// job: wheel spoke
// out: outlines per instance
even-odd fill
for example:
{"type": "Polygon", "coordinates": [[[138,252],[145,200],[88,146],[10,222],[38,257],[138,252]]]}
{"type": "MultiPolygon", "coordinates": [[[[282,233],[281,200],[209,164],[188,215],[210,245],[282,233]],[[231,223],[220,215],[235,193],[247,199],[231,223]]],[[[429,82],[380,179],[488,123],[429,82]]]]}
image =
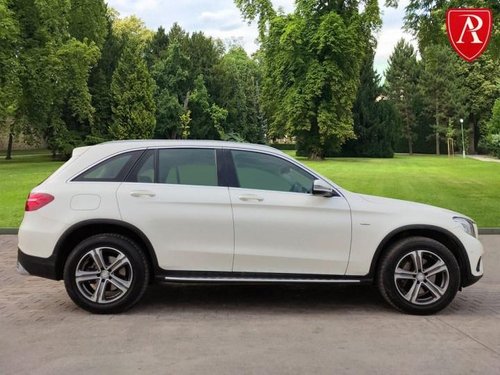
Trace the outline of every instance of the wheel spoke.
{"type": "Polygon", "coordinates": [[[114,276],[111,276],[111,277],[109,280],[111,284],[112,284],[122,292],[122,293],[126,293],[128,290],[130,286],[130,282],[125,281],[118,278],[114,276]]]}
{"type": "Polygon", "coordinates": [[[77,271],[75,276],[75,280],[78,284],[79,283],[87,281],[91,281],[99,279],[100,271],[77,271]]]}
{"type": "Polygon", "coordinates": [[[431,281],[427,279],[424,283],[425,287],[434,295],[435,299],[438,299],[442,297],[446,290],[442,288],[441,288],[431,281]]]}
{"type": "Polygon", "coordinates": [[[409,291],[406,293],[405,298],[406,299],[411,302],[415,302],[418,296],[418,294],[420,290],[420,283],[417,282],[417,280],[415,280],[412,285],[409,291]]]}
{"type": "Polygon", "coordinates": [[[100,280],[100,281],[96,289],[93,297],[95,302],[101,303],[105,302],[104,295],[106,289],[107,283],[108,285],[108,280],[104,279],[106,280],[100,280]]]}
{"type": "Polygon", "coordinates": [[[395,279],[415,279],[416,277],[416,272],[409,271],[399,268],[397,268],[395,272],[395,279]]]}
{"type": "Polygon", "coordinates": [[[423,266],[422,251],[414,251],[409,254],[411,256],[415,269],[416,272],[420,272],[422,270],[423,266]]]}
{"type": "Polygon", "coordinates": [[[114,273],[116,270],[120,269],[123,265],[128,264],[129,264],[129,261],[128,260],[124,255],[120,254],[120,255],[108,268],[110,273],[114,273]]]}
{"type": "Polygon", "coordinates": [[[440,260],[441,261],[438,261],[432,266],[425,270],[424,271],[424,272],[428,278],[429,277],[445,271],[447,271],[447,267],[445,263],[444,262],[440,260]]]}
{"type": "Polygon", "coordinates": [[[105,263],[103,258],[102,255],[102,248],[97,248],[92,251],[91,254],[92,257],[94,262],[100,271],[107,269],[106,268],[105,263]]]}

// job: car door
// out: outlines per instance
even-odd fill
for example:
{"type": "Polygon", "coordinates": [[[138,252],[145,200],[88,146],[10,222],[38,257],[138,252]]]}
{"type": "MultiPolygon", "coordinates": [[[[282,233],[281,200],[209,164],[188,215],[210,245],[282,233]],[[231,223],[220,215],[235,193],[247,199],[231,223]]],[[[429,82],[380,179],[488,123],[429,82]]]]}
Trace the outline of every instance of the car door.
{"type": "Polygon", "coordinates": [[[146,152],[117,192],[120,210],[123,220],[136,226],[149,238],[155,250],[160,267],[167,270],[231,271],[234,251],[233,221],[228,188],[218,184],[216,150],[207,148],[168,148],[156,150],[150,150],[146,152]]]}
{"type": "Polygon", "coordinates": [[[294,163],[278,156],[259,152],[240,150],[232,150],[227,153],[232,157],[234,167],[236,186],[229,189],[233,209],[235,237],[235,250],[233,272],[254,272],[343,275],[346,270],[349,256],[351,236],[351,218],[349,205],[343,196],[336,196],[329,198],[312,195],[312,188],[315,177],[294,163]]]}

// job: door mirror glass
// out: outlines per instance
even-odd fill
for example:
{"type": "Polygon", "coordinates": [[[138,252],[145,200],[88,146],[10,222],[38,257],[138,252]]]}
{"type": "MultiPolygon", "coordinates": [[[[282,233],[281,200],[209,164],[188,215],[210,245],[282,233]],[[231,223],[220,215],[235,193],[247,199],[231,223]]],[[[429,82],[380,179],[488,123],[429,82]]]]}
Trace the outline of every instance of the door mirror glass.
{"type": "Polygon", "coordinates": [[[321,180],[314,180],[313,187],[313,195],[316,195],[326,197],[331,197],[336,195],[335,192],[331,186],[330,186],[325,182],[321,180]]]}

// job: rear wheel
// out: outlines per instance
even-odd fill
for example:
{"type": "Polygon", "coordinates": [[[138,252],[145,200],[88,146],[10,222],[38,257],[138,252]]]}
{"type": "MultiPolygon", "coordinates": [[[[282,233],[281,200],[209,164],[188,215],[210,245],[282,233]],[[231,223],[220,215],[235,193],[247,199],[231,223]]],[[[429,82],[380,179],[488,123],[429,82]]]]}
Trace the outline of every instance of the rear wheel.
{"type": "Polygon", "coordinates": [[[75,247],[67,259],[64,270],[64,279],[67,293],[76,304],[86,310],[95,313],[119,313],[127,310],[137,303],[144,294],[148,284],[149,276],[149,268],[148,263],[142,251],[138,245],[126,237],[111,233],[95,235],[85,240],[75,247]]]}
{"type": "Polygon", "coordinates": [[[401,241],[392,246],[382,258],[378,272],[378,287],[383,297],[392,305],[398,309],[408,313],[423,315],[435,313],[443,309],[452,302],[460,286],[460,269],[456,259],[449,249],[442,244],[432,239],[421,237],[413,237],[401,241]]]}

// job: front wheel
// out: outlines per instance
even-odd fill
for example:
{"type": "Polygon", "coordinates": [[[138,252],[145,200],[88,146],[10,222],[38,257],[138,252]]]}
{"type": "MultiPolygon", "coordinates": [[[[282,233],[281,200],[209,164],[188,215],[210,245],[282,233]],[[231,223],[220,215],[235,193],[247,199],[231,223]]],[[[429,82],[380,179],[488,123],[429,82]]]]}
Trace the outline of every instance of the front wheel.
{"type": "Polygon", "coordinates": [[[420,237],[413,237],[400,241],[391,247],[381,260],[378,272],[378,287],[383,297],[392,305],[398,309],[411,314],[425,315],[437,312],[448,306],[454,298],[460,286],[460,269],[456,259],[449,249],[439,242],[428,238],[420,237]]]}
{"type": "Polygon", "coordinates": [[[138,245],[126,237],[111,233],[95,235],[81,242],[70,254],[65,264],[64,271],[64,281],[67,292],[71,299],[79,306],[88,311],[101,314],[118,313],[125,311],[138,302],[145,292],[149,278],[149,268],[148,263],[142,251],[138,245]]]}

